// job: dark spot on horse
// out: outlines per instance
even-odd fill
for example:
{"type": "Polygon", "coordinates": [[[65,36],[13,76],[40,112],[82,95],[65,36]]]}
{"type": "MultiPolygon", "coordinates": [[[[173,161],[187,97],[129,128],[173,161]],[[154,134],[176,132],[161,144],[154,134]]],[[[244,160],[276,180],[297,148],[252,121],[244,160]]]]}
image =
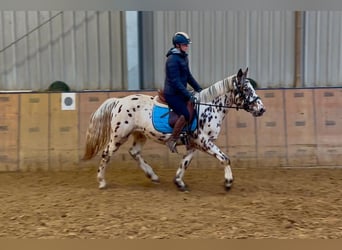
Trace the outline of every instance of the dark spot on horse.
{"type": "Polygon", "coordinates": [[[125,120],[125,124],[128,124],[130,122],[126,121],[125,120]]]}
{"type": "Polygon", "coordinates": [[[136,110],[137,109],[133,108],[133,112],[136,112],[136,110]]]}
{"type": "Polygon", "coordinates": [[[130,113],[127,115],[130,117],[132,117],[132,114],[130,113]]]}
{"type": "Polygon", "coordinates": [[[149,133],[153,136],[156,136],[156,134],[152,132],[149,133]]]}
{"type": "Polygon", "coordinates": [[[118,126],[116,127],[114,132],[116,133],[117,131],[120,127],[121,126],[118,126]]]}
{"type": "Polygon", "coordinates": [[[130,100],[139,100],[139,98],[138,97],[134,97],[130,100]]]}
{"type": "Polygon", "coordinates": [[[137,105],[137,108],[140,108],[140,105],[137,105]]]}
{"type": "Polygon", "coordinates": [[[210,136],[212,132],[213,131],[209,131],[208,134],[210,136]]]}
{"type": "Polygon", "coordinates": [[[120,113],[122,108],[122,104],[119,108],[118,113],[120,113]]]}
{"type": "Polygon", "coordinates": [[[204,122],[201,118],[199,121],[199,127],[202,128],[204,127],[204,122]]]}
{"type": "Polygon", "coordinates": [[[117,126],[119,126],[121,123],[122,122],[117,122],[117,126]]]}
{"type": "Polygon", "coordinates": [[[118,142],[114,145],[117,147],[120,147],[121,145],[122,144],[118,142]]]}

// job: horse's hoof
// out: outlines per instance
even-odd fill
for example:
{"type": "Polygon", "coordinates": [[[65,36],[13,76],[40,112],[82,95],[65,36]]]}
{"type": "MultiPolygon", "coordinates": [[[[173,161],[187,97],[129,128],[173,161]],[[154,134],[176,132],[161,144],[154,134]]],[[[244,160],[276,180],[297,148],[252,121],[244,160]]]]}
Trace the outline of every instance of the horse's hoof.
{"type": "Polygon", "coordinates": [[[182,186],[184,187],[178,187],[178,190],[182,192],[188,193],[190,191],[188,187],[186,186],[182,186]]]}
{"type": "Polygon", "coordinates": [[[105,182],[101,182],[99,185],[99,189],[105,189],[107,185],[106,184],[105,182]]]}
{"type": "Polygon", "coordinates": [[[179,183],[175,177],[173,181],[174,183],[177,187],[179,191],[185,192],[189,192],[188,186],[185,184],[182,185],[180,184],[179,183]]]}
{"type": "Polygon", "coordinates": [[[182,186],[177,186],[179,191],[186,193],[190,192],[190,190],[188,186],[186,185],[182,186]]]}
{"type": "Polygon", "coordinates": [[[152,178],[152,181],[151,179],[152,183],[156,184],[160,184],[160,180],[158,179],[153,180],[152,178]]]}
{"type": "Polygon", "coordinates": [[[233,183],[233,180],[225,180],[224,184],[225,188],[226,191],[230,191],[233,183]]]}

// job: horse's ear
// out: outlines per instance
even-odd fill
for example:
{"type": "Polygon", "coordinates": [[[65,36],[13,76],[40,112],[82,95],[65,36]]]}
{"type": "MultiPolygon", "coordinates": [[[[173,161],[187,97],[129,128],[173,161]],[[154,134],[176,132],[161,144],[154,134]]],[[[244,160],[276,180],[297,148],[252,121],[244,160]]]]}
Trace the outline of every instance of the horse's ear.
{"type": "Polygon", "coordinates": [[[237,74],[237,78],[239,78],[240,79],[243,75],[242,69],[240,68],[237,74]]]}
{"type": "Polygon", "coordinates": [[[244,73],[245,78],[246,77],[248,72],[248,67],[247,67],[244,73]]]}

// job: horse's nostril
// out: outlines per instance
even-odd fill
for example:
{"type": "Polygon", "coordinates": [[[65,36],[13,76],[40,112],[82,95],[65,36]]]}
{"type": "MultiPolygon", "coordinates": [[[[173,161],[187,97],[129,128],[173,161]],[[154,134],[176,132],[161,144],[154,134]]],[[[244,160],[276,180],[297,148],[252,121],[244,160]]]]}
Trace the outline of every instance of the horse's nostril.
{"type": "Polygon", "coordinates": [[[263,108],[261,108],[260,112],[263,113],[267,110],[263,108]]]}

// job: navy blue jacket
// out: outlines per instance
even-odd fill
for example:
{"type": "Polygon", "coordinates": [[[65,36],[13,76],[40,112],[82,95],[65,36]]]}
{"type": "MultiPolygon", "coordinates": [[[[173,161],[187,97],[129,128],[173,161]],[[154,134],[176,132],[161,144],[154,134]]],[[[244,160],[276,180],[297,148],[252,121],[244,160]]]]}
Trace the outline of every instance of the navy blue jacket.
{"type": "Polygon", "coordinates": [[[165,68],[165,74],[166,74],[164,86],[164,93],[167,95],[173,95],[182,96],[186,102],[189,100],[191,96],[190,92],[187,89],[188,82],[192,88],[197,92],[201,91],[201,87],[191,74],[189,67],[188,54],[183,52],[176,48],[171,48],[166,55],[167,57],[165,68]]]}

